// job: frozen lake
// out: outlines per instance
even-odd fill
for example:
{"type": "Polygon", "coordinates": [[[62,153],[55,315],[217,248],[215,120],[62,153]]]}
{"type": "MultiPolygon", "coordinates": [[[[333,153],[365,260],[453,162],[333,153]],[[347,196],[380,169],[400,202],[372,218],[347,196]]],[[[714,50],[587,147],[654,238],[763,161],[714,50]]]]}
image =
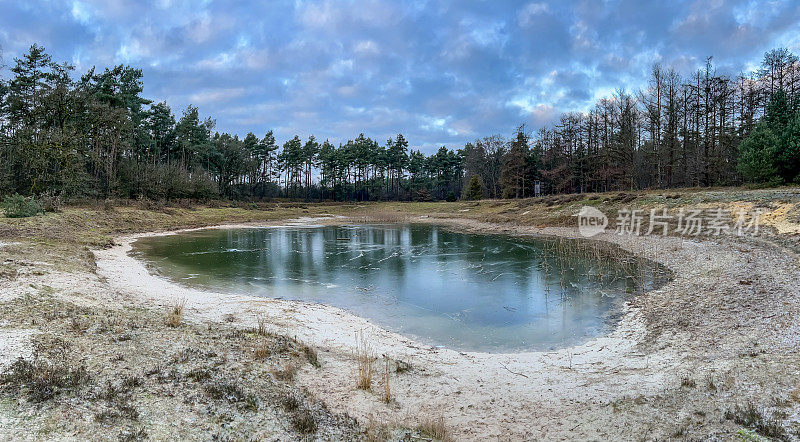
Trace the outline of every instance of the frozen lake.
{"type": "Polygon", "coordinates": [[[353,226],[210,229],[167,236],[143,238],[134,243],[134,255],[145,261],[153,272],[189,286],[223,292],[318,302],[340,307],[367,318],[388,329],[412,336],[426,343],[455,349],[493,352],[549,349],[578,344],[610,330],[622,304],[630,294],[653,288],[665,280],[656,264],[630,259],[605,257],[584,243],[546,239],[523,239],[505,236],[456,233],[440,227],[425,225],[359,225],[353,226]]]}

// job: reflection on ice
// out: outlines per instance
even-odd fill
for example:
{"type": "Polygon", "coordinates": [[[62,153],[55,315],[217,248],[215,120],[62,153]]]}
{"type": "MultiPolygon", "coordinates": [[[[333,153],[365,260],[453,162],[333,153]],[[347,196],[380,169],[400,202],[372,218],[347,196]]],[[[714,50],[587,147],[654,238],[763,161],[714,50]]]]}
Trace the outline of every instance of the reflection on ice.
{"type": "Polygon", "coordinates": [[[652,263],[639,261],[614,249],[605,249],[593,243],[543,239],[522,240],[511,237],[453,233],[434,226],[394,225],[335,226],[331,227],[286,226],[275,228],[204,230],[162,237],[144,238],[135,243],[135,251],[160,273],[182,283],[220,291],[321,302],[345,308],[396,331],[412,335],[428,343],[466,350],[498,351],[549,348],[575,344],[607,331],[612,324],[610,316],[629,295],[656,286],[663,280],[662,269],[652,263]]]}

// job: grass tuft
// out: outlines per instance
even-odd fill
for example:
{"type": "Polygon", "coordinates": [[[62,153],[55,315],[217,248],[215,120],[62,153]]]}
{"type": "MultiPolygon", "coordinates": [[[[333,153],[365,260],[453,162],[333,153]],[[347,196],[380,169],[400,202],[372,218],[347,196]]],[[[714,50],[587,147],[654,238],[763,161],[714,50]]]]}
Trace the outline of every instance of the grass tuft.
{"type": "Polygon", "coordinates": [[[389,359],[385,357],[384,360],[385,364],[384,365],[385,368],[383,377],[384,389],[382,397],[382,401],[386,403],[390,403],[392,398],[390,387],[390,363],[389,359]]]}
{"type": "Polygon", "coordinates": [[[401,360],[395,360],[395,372],[398,374],[402,374],[408,372],[412,369],[412,364],[409,362],[401,360]]]}
{"type": "Polygon", "coordinates": [[[372,415],[364,426],[364,434],[366,442],[385,442],[391,440],[391,429],[387,424],[376,421],[374,417],[372,415]]]}
{"type": "Polygon", "coordinates": [[[290,382],[294,380],[296,373],[298,368],[297,365],[291,362],[289,362],[284,364],[277,368],[275,368],[271,371],[274,377],[278,380],[285,382],[290,382]]]}
{"type": "Polygon", "coordinates": [[[356,387],[359,389],[368,390],[371,388],[373,373],[373,363],[376,359],[370,344],[364,334],[362,329],[356,335],[356,353],[355,357],[357,364],[357,372],[356,387]]]}
{"type": "Polygon", "coordinates": [[[300,408],[301,402],[295,395],[290,392],[286,392],[284,397],[279,400],[281,404],[286,411],[292,412],[300,408]]]}
{"type": "Polygon", "coordinates": [[[311,434],[317,432],[317,423],[312,413],[306,409],[300,409],[292,414],[291,421],[292,427],[301,434],[311,434]]]}
{"type": "Polygon", "coordinates": [[[435,418],[426,418],[421,421],[418,427],[419,431],[425,435],[432,438],[444,441],[448,441],[450,440],[444,418],[440,416],[435,418]]]}
{"type": "Polygon", "coordinates": [[[261,339],[254,345],[253,352],[253,356],[258,360],[264,360],[268,358],[272,355],[272,347],[269,341],[261,339]]]}
{"type": "Polygon", "coordinates": [[[725,412],[725,418],[733,421],[738,424],[754,430],[758,433],[764,436],[780,440],[788,440],[788,435],[778,419],[769,416],[751,402],[743,406],[736,405],[733,409],[730,409],[725,412]]]}
{"type": "Polygon", "coordinates": [[[316,368],[320,368],[321,366],[318,357],[317,351],[313,348],[305,344],[301,344],[302,352],[305,356],[307,360],[310,364],[316,368]]]}
{"type": "Polygon", "coordinates": [[[211,380],[206,382],[203,386],[204,391],[209,398],[217,400],[224,400],[230,403],[244,403],[247,409],[257,409],[257,399],[254,395],[246,393],[237,382],[224,380],[211,380]]]}
{"type": "Polygon", "coordinates": [[[168,307],[166,321],[166,326],[174,328],[180,326],[182,322],[182,317],[184,309],[186,305],[186,299],[181,299],[176,301],[168,307]]]}
{"type": "Polygon", "coordinates": [[[267,321],[264,317],[259,317],[258,319],[256,331],[257,334],[263,336],[267,336],[270,334],[269,333],[267,329],[267,321]]]}

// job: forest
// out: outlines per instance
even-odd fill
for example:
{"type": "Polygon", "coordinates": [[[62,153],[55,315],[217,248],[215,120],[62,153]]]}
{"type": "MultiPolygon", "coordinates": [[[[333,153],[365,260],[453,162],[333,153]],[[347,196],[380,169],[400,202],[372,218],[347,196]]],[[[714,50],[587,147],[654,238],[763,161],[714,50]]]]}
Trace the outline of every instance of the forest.
{"type": "Polygon", "coordinates": [[[800,181],[800,61],[784,47],[767,52],[758,70],[733,76],[717,72],[710,57],[695,73],[684,77],[669,67],[653,65],[646,88],[632,93],[620,88],[585,112],[565,112],[554,126],[534,129],[523,123],[513,134],[488,136],[454,148],[443,147],[426,156],[401,134],[382,142],[361,134],[342,144],[297,135],[281,144],[270,131],[240,135],[215,131],[215,121],[191,105],[176,115],[166,102],[154,102],[143,96],[143,71],[124,65],[90,70],[77,78],[72,65],[53,61],[43,47],[34,44],[25,55],[7,62],[0,73],[0,195],[45,196],[63,198],[228,199],[379,200],[440,200],[531,197],[537,180],[544,194],[754,184],[771,186],[800,181]]]}

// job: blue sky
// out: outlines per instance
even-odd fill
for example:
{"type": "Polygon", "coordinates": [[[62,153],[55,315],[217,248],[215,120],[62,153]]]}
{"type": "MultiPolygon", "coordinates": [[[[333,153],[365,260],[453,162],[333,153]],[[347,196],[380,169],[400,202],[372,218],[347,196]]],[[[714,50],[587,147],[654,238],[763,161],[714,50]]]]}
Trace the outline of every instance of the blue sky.
{"type": "Polygon", "coordinates": [[[552,123],[562,111],[584,110],[620,85],[632,91],[642,86],[654,61],[688,74],[712,54],[720,72],[734,74],[754,68],[766,50],[782,45],[800,53],[800,1],[756,1],[691,0],[687,1],[602,0],[535,2],[463,1],[252,1],[226,2],[97,0],[49,1],[0,0],[0,44],[6,66],[35,42],[44,45],[57,61],[70,61],[81,74],[94,65],[104,67],[122,63],[143,68],[146,98],[167,101],[177,115],[190,103],[217,120],[217,130],[244,134],[251,130],[260,136],[272,128],[281,142],[295,134],[340,142],[362,133],[382,141],[401,131],[413,146],[430,152],[439,146],[458,147],[470,140],[495,133],[508,134],[522,122],[534,128],[552,123]]]}

